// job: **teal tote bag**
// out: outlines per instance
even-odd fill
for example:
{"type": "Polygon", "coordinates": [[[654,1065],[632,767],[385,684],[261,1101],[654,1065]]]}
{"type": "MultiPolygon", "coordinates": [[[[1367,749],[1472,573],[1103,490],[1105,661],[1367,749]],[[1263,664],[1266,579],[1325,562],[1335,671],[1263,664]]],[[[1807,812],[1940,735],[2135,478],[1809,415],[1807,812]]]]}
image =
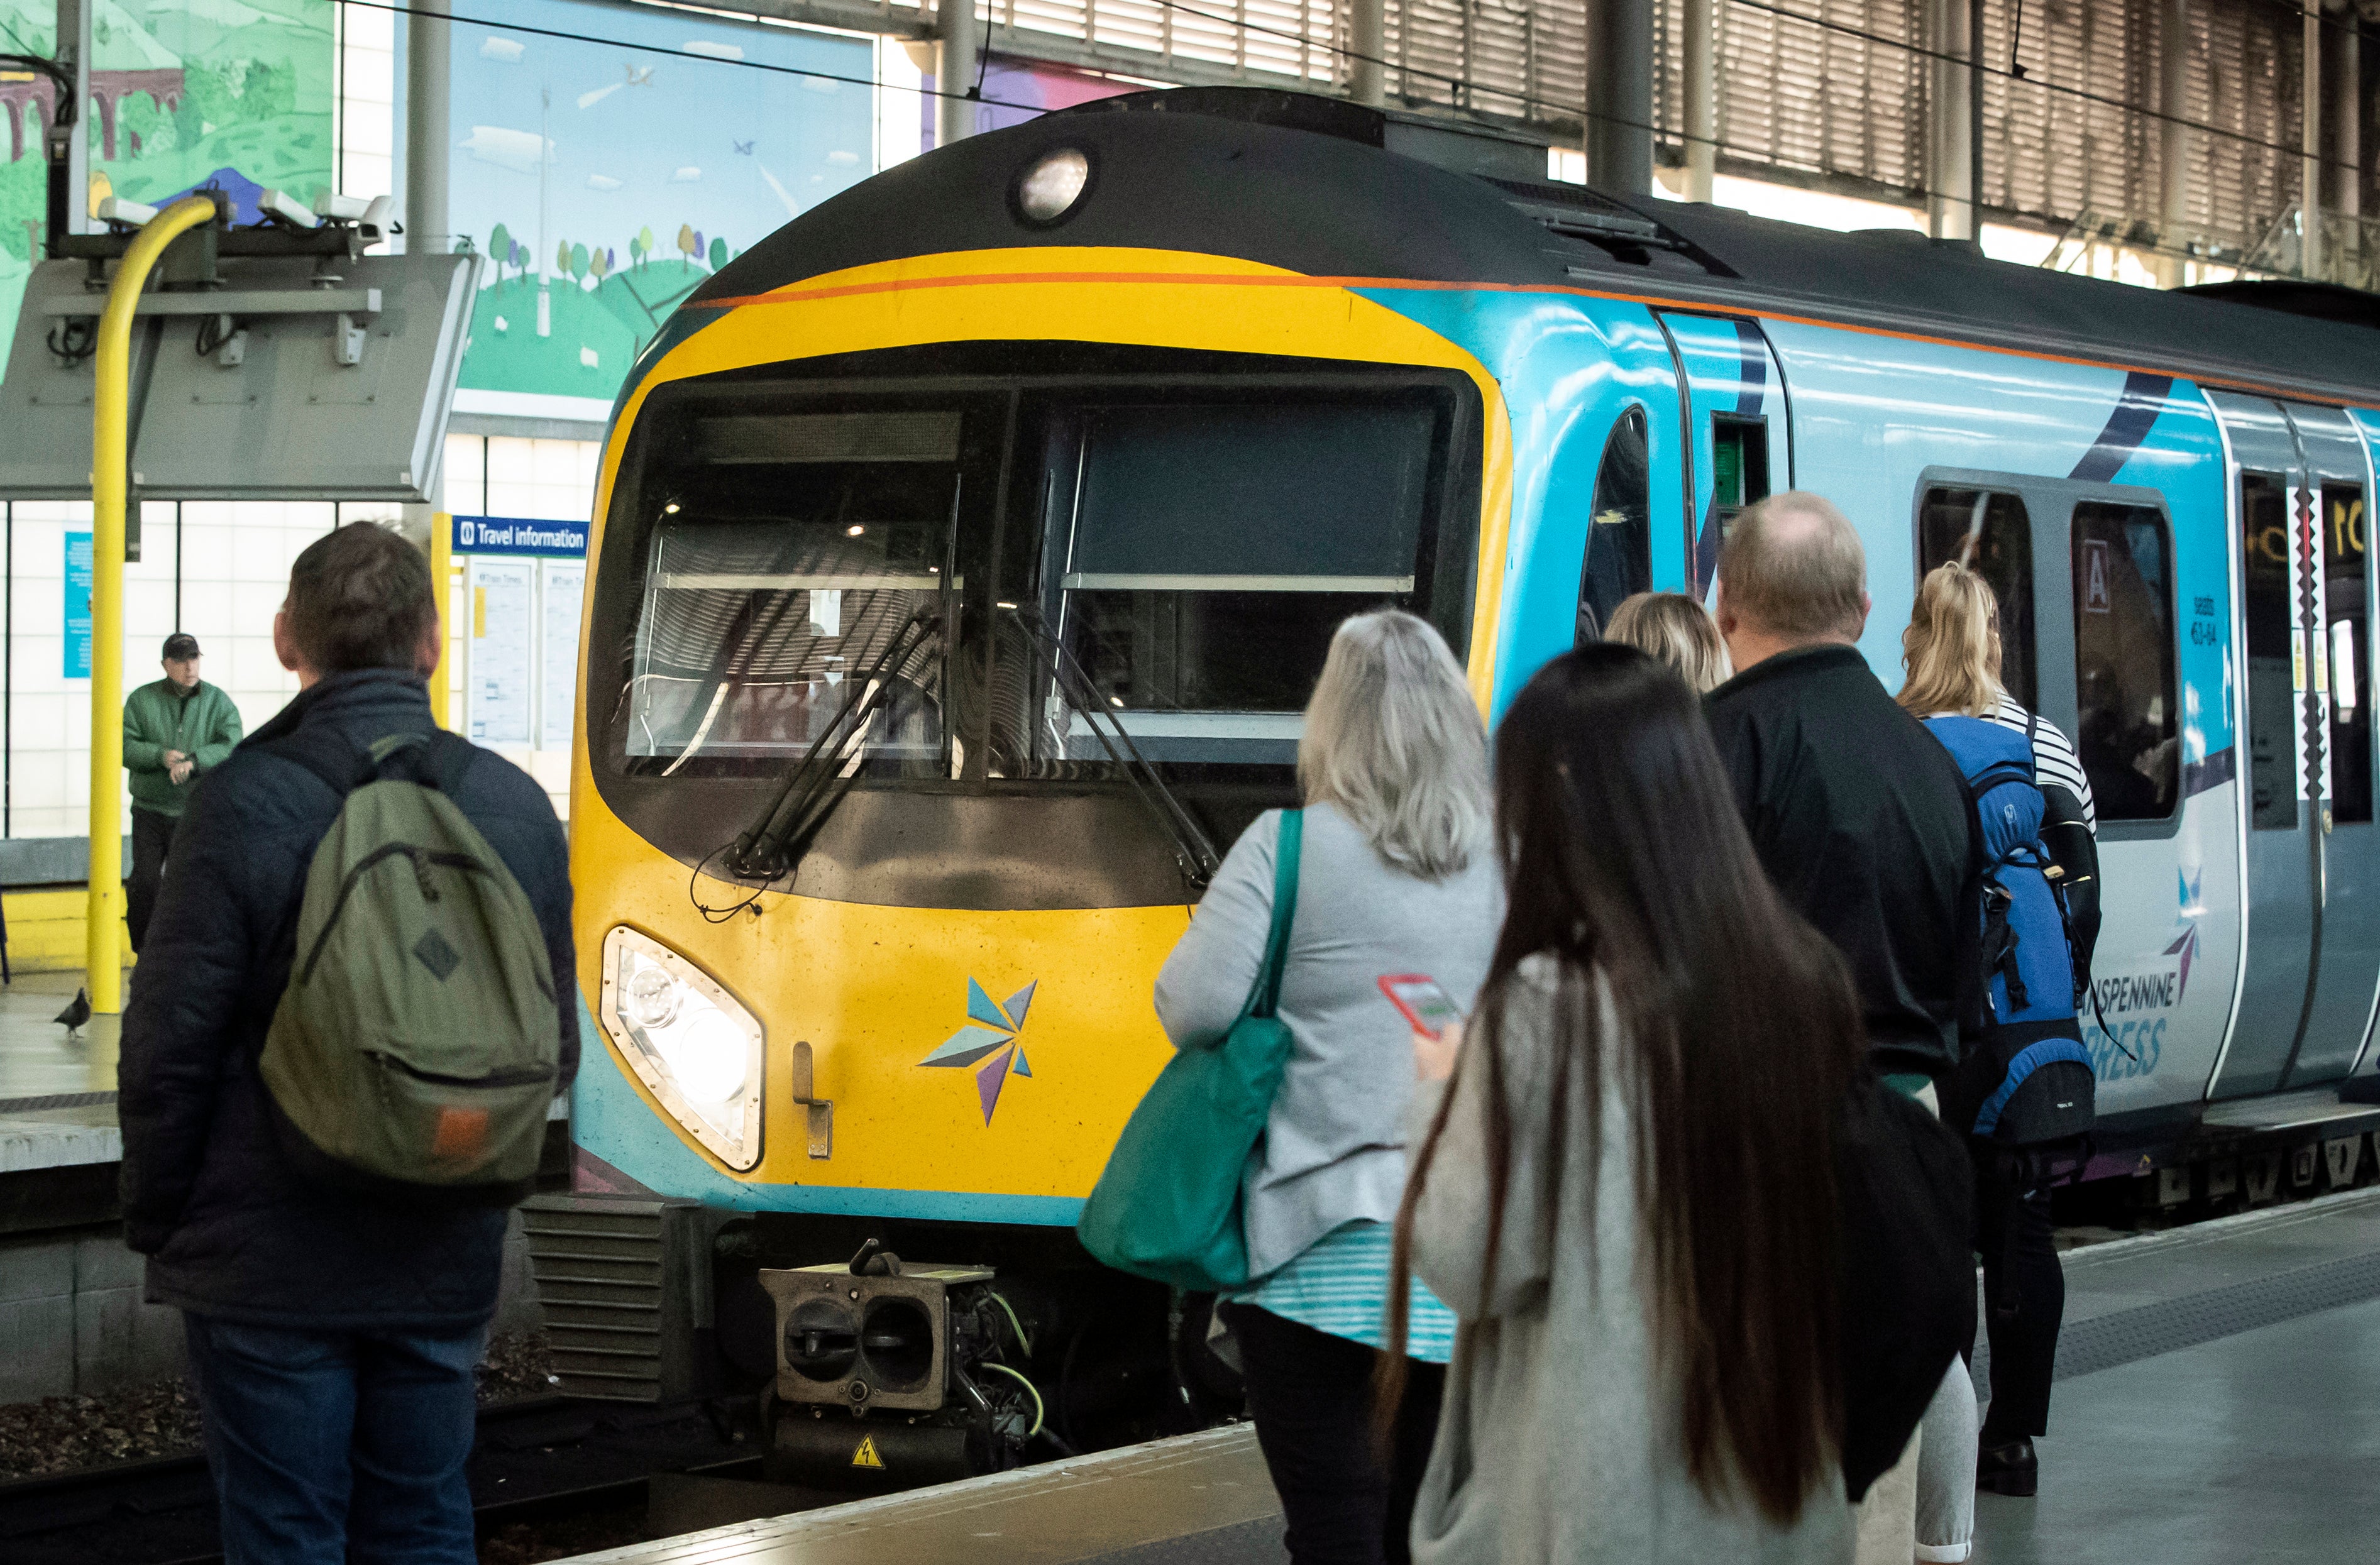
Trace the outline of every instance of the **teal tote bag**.
{"type": "Polygon", "coordinates": [[[1276,1011],[1295,904],[1302,835],[1302,811],[1292,809],[1281,815],[1270,928],[1258,977],[1238,1020],[1215,1048],[1178,1050],[1134,1111],[1080,1217],[1077,1234],[1089,1253],[1111,1268],[1194,1291],[1221,1292],[1249,1280],[1241,1208],[1241,1181],[1250,1155],[1260,1141],[1293,1040],[1276,1011]]]}

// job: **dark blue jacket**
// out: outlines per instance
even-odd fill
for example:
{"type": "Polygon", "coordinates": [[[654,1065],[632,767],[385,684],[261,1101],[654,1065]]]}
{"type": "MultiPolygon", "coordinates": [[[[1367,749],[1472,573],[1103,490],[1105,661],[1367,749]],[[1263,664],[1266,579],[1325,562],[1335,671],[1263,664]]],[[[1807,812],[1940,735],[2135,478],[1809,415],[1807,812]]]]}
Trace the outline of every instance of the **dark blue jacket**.
{"type": "MultiPolygon", "coordinates": [[[[261,750],[301,727],[334,724],[360,743],[433,727],[424,682],[401,671],[373,669],[322,679],[239,746],[196,793],[179,826],[123,1019],[120,1062],[121,1192],[128,1244],[148,1256],[148,1295],[152,1301],[244,1323],[333,1329],[465,1330],[489,1318],[496,1300],[505,1213],[492,1208],[432,1209],[366,1202],[310,1187],[292,1171],[276,1139],[256,1062],[292,965],[296,928],[310,863],[343,801],[298,763],[261,750]]],[[[576,1074],[578,1047],[566,842],[541,786],[498,755],[480,751],[453,798],[521,883],[544,931],[559,995],[562,1083],[576,1074]]]]}

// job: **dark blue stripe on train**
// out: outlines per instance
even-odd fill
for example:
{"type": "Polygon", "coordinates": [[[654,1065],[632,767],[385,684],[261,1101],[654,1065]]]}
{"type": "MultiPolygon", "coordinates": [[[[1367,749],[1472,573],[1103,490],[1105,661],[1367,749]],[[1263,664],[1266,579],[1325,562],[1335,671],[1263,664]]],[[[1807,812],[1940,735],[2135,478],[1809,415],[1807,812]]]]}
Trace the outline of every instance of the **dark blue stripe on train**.
{"type": "Polygon", "coordinates": [[[2110,482],[2146,439],[2172,388],[2172,376],[2136,370],[2129,372],[2123,388],[2103,431],[2069,476],[2071,480],[2098,483],[2110,482]]]}

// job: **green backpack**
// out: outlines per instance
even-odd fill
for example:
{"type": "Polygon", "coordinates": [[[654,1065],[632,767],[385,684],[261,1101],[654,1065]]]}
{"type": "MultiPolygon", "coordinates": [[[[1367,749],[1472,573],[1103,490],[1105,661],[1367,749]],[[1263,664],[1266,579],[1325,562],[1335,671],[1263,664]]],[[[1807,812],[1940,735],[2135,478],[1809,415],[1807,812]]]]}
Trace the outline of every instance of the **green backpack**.
{"type": "Polygon", "coordinates": [[[476,750],[452,734],[394,735],[364,752],[334,730],[318,726],[267,747],[320,776],[345,802],[311,860],[298,923],[293,964],[259,1062],[285,1147],[302,1174],[338,1188],[419,1203],[511,1205],[533,1188],[559,1067],[559,1012],[544,937],[525,892],[451,796],[476,750]]]}

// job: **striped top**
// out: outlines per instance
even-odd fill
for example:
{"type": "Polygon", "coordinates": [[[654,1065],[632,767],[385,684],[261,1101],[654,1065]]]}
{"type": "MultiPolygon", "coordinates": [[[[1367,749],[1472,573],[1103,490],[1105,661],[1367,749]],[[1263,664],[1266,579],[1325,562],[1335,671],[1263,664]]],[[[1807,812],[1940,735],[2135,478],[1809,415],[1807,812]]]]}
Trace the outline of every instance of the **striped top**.
{"type": "Polygon", "coordinates": [[[2096,825],[2095,806],[2089,780],[2069,738],[2047,718],[2035,719],[2015,701],[2004,698],[1996,711],[1983,715],[1985,719],[2023,733],[2032,722],[2037,782],[2065,786],[2079,799],[2088,826],[2095,837],[2096,825]]]}
{"type": "MultiPolygon", "coordinates": [[[[1385,1316],[1393,1232],[1390,1223],[1361,1220],[1341,1225],[1252,1288],[1232,1296],[1232,1302],[1250,1304],[1326,1333],[1379,1350],[1386,1348],[1385,1316]]],[[[1415,1278],[1411,1281],[1406,1355],[1419,1362],[1442,1365],[1450,1362],[1456,1324],[1455,1315],[1415,1278]]]]}

